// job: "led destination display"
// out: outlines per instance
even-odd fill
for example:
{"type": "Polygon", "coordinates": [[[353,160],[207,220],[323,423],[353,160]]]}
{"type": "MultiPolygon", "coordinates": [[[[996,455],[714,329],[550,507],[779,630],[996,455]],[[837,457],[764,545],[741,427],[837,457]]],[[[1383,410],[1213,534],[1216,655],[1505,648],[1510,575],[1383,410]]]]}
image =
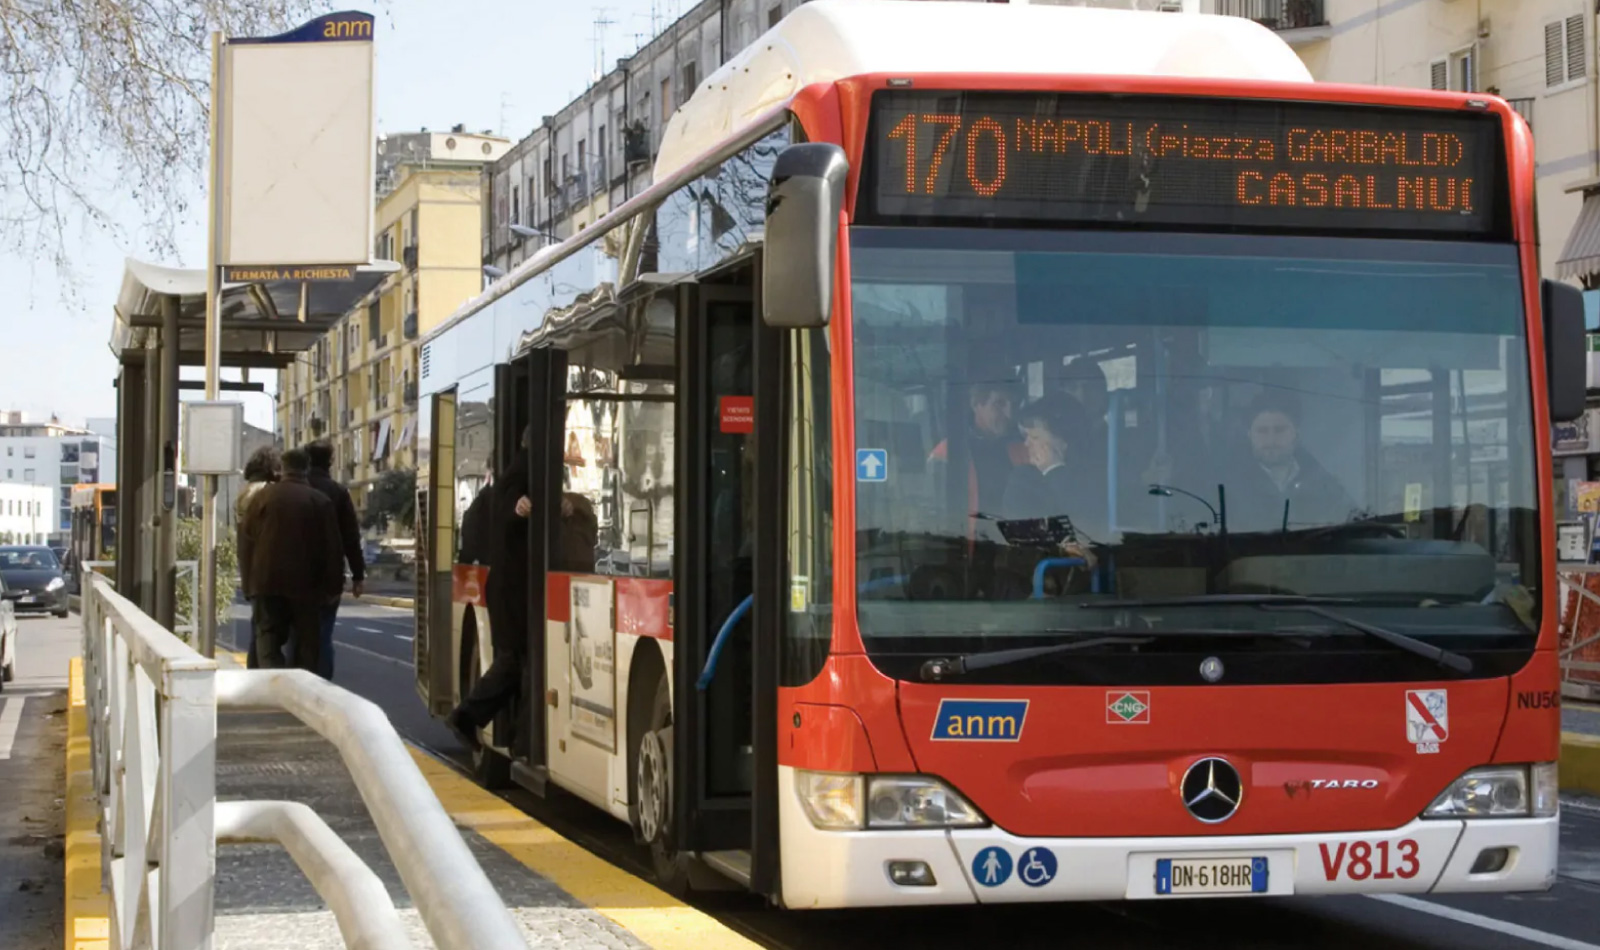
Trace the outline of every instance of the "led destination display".
{"type": "Polygon", "coordinates": [[[1483,235],[1503,227],[1499,119],[1491,114],[1225,99],[1083,96],[1051,93],[885,92],[876,95],[867,149],[869,219],[989,219],[1046,222],[1113,222],[1259,228],[1401,231],[1483,235]]]}

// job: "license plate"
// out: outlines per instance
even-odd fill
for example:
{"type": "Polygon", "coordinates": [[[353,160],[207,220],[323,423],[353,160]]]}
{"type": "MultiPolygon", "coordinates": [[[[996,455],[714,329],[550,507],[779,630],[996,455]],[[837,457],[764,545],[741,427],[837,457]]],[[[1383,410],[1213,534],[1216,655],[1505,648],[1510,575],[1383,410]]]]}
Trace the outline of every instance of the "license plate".
{"type": "Polygon", "coordinates": [[[36,602],[37,598],[32,595],[24,595],[19,598],[19,602],[25,604],[31,604],[36,602]]]}
{"type": "Polygon", "coordinates": [[[1264,857],[1245,858],[1214,858],[1158,859],[1156,863],[1156,894],[1161,895],[1266,893],[1268,881],[1268,860],[1264,857]]]}

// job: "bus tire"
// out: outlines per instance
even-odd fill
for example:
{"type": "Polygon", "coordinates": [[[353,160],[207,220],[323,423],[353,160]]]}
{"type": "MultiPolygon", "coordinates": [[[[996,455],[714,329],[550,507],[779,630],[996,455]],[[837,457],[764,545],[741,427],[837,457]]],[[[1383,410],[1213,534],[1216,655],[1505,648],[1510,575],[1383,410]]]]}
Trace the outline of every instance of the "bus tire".
{"type": "MultiPolygon", "coordinates": [[[[512,784],[509,759],[484,743],[481,734],[477,750],[469,752],[473,779],[489,791],[507,788],[512,784]]],[[[461,671],[461,698],[465,698],[476,685],[479,679],[479,639],[473,614],[469,609],[469,622],[464,625],[462,650],[463,656],[461,671]]]]}

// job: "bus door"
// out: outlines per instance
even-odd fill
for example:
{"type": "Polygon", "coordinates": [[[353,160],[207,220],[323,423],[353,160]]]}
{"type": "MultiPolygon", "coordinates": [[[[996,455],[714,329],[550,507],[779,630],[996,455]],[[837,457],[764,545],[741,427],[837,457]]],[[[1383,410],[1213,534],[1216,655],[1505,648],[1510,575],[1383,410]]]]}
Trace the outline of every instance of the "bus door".
{"type": "Polygon", "coordinates": [[[674,822],[679,850],[696,853],[759,892],[771,892],[776,861],[776,640],[759,632],[773,630],[776,585],[773,561],[761,552],[775,550],[782,515],[776,458],[763,455],[780,449],[777,396],[782,391],[772,367],[780,367],[774,347],[777,336],[762,325],[753,289],[759,285],[753,261],[731,269],[729,283],[700,282],[680,289],[678,440],[680,555],[676,581],[674,736],[674,822]]]}
{"type": "MultiPolygon", "coordinates": [[[[533,506],[521,536],[525,549],[519,554],[504,550],[507,531],[490,530],[490,575],[502,565],[518,564],[526,568],[513,578],[501,575],[514,586],[503,589],[506,596],[521,599],[526,623],[512,635],[521,638],[524,660],[519,700],[506,708],[492,725],[499,746],[507,735],[512,756],[510,775],[520,784],[542,793],[546,773],[545,738],[546,734],[544,656],[546,597],[545,520],[551,505],[539,501],[558,489],[559,481],[552,486],[548,448],[555,403],[560,403],[560,388],[553,388],[552,380],[564,378],[564,354],[540,347],[519,356],[510,363],[495,367],[494,455],[496,472],[502,472],[518,454],[527,472],[526,489],[533,506]],[[551,370],[559,362],[563,368],[551,370]]],[[[490,598],[490,630],[497,647],[508,642],[494,626],[502,622],[497,598],[490,598]]]]}

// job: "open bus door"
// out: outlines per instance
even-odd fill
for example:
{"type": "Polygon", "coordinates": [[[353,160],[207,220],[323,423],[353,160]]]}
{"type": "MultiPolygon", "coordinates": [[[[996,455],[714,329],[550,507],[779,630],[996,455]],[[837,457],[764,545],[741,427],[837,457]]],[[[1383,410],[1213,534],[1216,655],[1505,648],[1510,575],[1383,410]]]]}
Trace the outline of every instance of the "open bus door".
{"type": "MultiPolygon", "coordinates": [[[[495,368],[494,456],[498,474],[519,453],[527,473],[526,492],[532,503],[523,538],[526,548],[521,559],[527,568],[509,594],[523,598],[527,626],[516,634],[523,646],[522,684],[518,700],[506,708],[493,724],[495,737],[510,736],[510,778],[530,790],[543,795],[547,774],[544,642],[546,627],[546,514],[559,504],[559,479],[552,477],[551,434],[564,393],[565,353],[539,347],[495,368]]],[[[504,531],[490,531],[491,577],[497,565],[507,563],[504,531]]],[[[501,620],[491,599],[491,632],[501,620]]]]}
{"type": "Polygon", "coordinates": [[[784,520],[781,485],[780,335],[761,323],[757,296],[759,261],[747,258],[693,284],[679,286],[677,465],[679,527],[675,579],[672,844],[680,854],[691,854],[760,894],[777,894],[777,631],[783,617],[778,599],[784,520]]]}

